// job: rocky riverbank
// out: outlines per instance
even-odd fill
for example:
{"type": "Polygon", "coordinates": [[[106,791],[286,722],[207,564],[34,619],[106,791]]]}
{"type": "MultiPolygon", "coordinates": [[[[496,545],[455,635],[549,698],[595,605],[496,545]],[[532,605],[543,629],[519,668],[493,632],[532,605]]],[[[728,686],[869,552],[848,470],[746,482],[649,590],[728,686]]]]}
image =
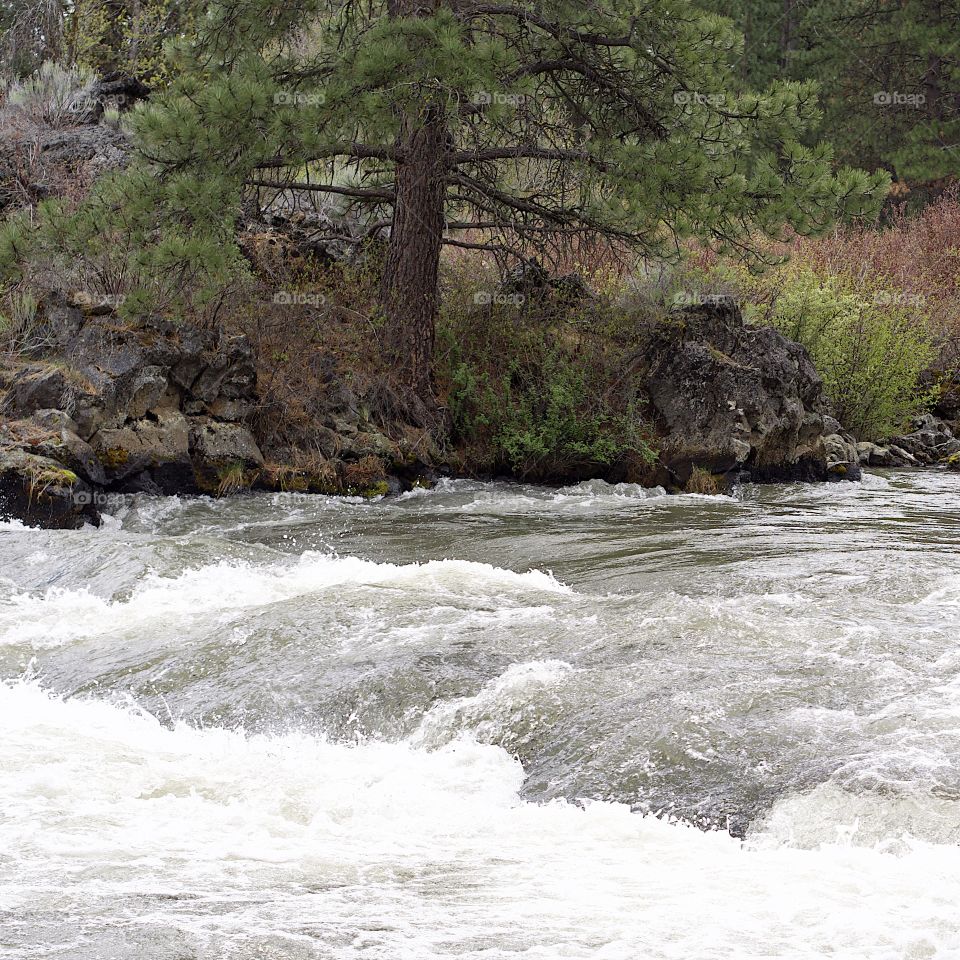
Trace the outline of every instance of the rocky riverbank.
{"type": "Polygon", "coordinates": [[[50,295],[41,306],[42,322],[36,339],[45,345],[29,357],[10,358],[0,373],[4,418],[0,428],[0,513],[42,526],[69,527],[98,519],[97,505],[106,492],[221,496],[247,489],[285,489],[371,496],[400,488],[400,476],[416,483],[416,465],[400,446],[372,428],[354,403],[338,410],[337,432],[327,429],[331,445],[314,456],[310,466],[268,461],[250,424],[259,402],[256,359],[247,337],[226,335],[154,318],[132,325],[122,322],[110,303],[86,303],[50,295]]]}
{"type": "MultiPolygon", "coordinates": [[[[248,339],[155,318],[132,324],[121,319],[112,303],[50,294],[41,305],[37,344],[29,356],[9,357],[0,374],[4,418],[0,428],[0,513],[40,526],[69,527],[99,520],[98,504],[108,492],[221,496],[252,489],[374,496],[398,492],[463,467],[448,443],[427,443],[409,424],[372,419],[370,399],[333,374],[316,394],[309,424],[310,451],[278,442],[263,407],[258,358],[248,339]]],[[[597,467],[595,474],[608,480],[630,478],[676,490],[721,491],[742,478],[758,481],[854,479],[861,461],[873,464],[882,448],[857,444],[824,414],[820,380],[805,351],[773,330],[747,326],[733,301],[720,301],[666,314],[638,344],[622,381],[635,391],[651,427],[658,458],[638,471],[620,462],[597,467]]],[[[950,456],[960,448],[947,427],[925,426],[887,451],[915,458],[929,435],[937,453],[950,456]]]]}

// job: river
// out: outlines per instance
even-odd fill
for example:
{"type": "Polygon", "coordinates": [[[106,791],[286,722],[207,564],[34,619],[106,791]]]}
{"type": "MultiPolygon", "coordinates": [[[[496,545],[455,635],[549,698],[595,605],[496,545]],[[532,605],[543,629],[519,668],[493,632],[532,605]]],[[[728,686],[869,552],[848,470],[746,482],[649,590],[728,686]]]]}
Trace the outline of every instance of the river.
{"type": "Polygon", "coordinates": [[[225,499],[117,498],[103,528],[58,532],[0,524],[0,957],[100,960],[399,960],[827,958],[960,958],[960,475],[929,471],[874,474],[850,484],[744,487],[733,497],[681,496],[592,481],[562,490],[460,481],[375,502],[284,494],[225,499]]]}

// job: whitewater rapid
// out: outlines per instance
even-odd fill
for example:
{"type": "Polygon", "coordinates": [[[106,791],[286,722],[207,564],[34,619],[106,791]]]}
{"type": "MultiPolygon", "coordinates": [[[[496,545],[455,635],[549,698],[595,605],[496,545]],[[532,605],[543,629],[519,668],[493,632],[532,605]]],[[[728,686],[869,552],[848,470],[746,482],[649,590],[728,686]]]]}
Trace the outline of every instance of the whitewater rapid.
{"type": "Polygon", "coordinates": [[[960,958],[960,518],[960,477],[901,473],[833,487],[746,488],[737,498],[671,497],[637,488],[588,484],[560,491],[465,483],[374,504],[290,495],[223,500],[119,499],[107,529],[47,533],[4,524],[0,540],[0,958],[356,958],[360,960],[634,958],[960,958]]]}

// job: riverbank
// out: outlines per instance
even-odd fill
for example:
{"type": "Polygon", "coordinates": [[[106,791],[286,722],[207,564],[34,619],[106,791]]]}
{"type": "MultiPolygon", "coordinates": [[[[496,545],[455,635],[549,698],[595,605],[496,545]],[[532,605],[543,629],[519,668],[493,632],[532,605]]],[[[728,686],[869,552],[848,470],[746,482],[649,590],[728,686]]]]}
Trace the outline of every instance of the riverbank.
{"type": "Polygon", "coordinates": [[[525,330],[535,329],[553,366],[536,368],[531,350],[523,370],[505,349],[479,360],[469,352],[483,328],[509,329],[509,320],[482,304],[471,314],[441,390],[447,404],[441,429],[412,421],[375,360],[341,352],[357,335],[357,322],[302,340],[298,329],[287,330],[283,351],[271,337],[151,318],[131,323],[110,303],[51,295],[40,305],[31,349],[8,359],[0,377],[5,418],[0,428],[0,495],[5,515],[41,525],[68,527],[98,519],[97,503],[109,492],[222,496],[245,490],[297,491],[373,497],[431,484],[438,476],[503,476],[559,484],[595,479],[701,492],[722,491],[738,480],[821,480],[858,475],[857,456],[830,460],[821,383],[804,350],[773,330],[748,327],[732,300],[700,305],[640,321],[624,313],[619,341],[600,325],[574,335],[556,304],[541,303],[541,315],[524,314],[525,330]],[[490,423],[490,391],[510,377],[496,423],[490,423]],[[582,391],[606,395],[602,405],[582,391]],[[592,370],[594,382],[583,383],[583,370],[592,370]],[[594,350],[593,360],[584,357],[585,342],[594,350]]]}

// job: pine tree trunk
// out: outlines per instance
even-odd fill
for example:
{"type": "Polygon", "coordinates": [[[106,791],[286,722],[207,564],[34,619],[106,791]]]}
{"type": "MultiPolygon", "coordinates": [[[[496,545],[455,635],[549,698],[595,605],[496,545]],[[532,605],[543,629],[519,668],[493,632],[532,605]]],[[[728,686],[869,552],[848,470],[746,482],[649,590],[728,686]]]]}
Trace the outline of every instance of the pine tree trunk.
{"type": "Polygon", "coordinates": [[[436,314],[438,310],[438,271],[444,225],[444,209],[447,145],[447,132],[441,116],[431,114],[405,137],[402,147],[404,158],[396,171],[396,196],[390,240],[382,278],[381,305],[387,321],[385,348],[401,383],[427,403],[432,399],[431,372],[436,314]]]}
{"type": "MultiPolygon", "coordinates": [[[[388,323],[383,345],[400,386],[410,391],[432,409],[435,403],[431,372],[438,301],[438,273],[445,219],[446,178],[449,168],[450,140],[442,108],[426,105],[419,114],[406,117],[398,144],[401,159],[396,168],[395,185],[396,196],[389,244],[381,283],[380,306],[388,323]]],[[[392,15],[416,15],[430,12],[436,4],[404,0],[393,0],[390,5],[392,15]]]]}

